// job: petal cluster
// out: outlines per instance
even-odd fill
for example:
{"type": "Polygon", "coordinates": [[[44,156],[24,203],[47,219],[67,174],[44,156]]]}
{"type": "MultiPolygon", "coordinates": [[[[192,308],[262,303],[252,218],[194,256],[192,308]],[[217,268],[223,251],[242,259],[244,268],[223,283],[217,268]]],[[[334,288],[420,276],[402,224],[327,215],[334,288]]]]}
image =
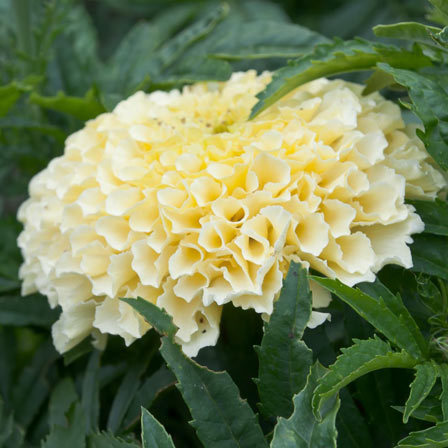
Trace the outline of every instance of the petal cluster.
{"type": "MultiPolygon", "coordinates": [[[[54,342],[60,353],[68,350],[89,334],[119,334],[128,344],[146,332],[150,326],[119,297],[141,297],[168,311],[179,329],[176,336],[186,353],[195,356],[200,348],[217,342],[222,305],[228,303],[269,316],[292,259],[348,285],[374,280],[376,271],[389,262],[410,268],[412,261],[409,246],[412,234],[423,230],[423,223],[404,197],[433,199],[445,183],[412,129],[404,125],[399,108],[376,93],[362,97],[362,86],[342,81],[317,80],[295,90],[251,122],[248,118],[257,94],[270,80],[270,74],[236,73],[226,83],[202,83],[169,92],[138,93],[118,104],[112,113],[102,114],[67,139],[64,153],[30,181],[30,198],[20,207],[19,218],[25,227],[18,240],[25,260],[20,270],[24,294],[38,291],[47,296],[51,305],[62,307],[61,317],[53,329],[54,342]]],[[[315,283],[312,287],[315,308],[328,305],[329,298],[315,283]]],[[[310,326],[320,324],[328,315],[314,311],[310,326]]]]}

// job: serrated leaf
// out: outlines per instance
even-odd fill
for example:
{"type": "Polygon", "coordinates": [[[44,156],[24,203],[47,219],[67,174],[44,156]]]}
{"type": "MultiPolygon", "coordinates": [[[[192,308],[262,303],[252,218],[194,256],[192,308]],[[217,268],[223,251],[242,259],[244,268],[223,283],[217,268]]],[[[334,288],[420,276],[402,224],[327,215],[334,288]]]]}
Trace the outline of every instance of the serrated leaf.
{"type": "Polygon", "coordinates": [[[291,263],[288,273],[283,285],[279,299],[275,304],[273,313],[265,327],[264,334],[261,344],[257,351],[259,359],[259,377],[257,381],[263,412],[268,415],[288,417],[293,410],[292,397],[304,387],[312,362],[312,352],[301,339],[302,335],[311,315],[312,302],[306,270],[296,263],[291,263]]]}
{"type": "Polygon", "coordinates": [[[318,78],[347,72],[372,69],[378,62],[390,62],[399,67],[416,68],[431,64],[430,59],[420,53],[411,52],[391,46],[376,45],[364,40],[357,39],[346,41],[336,40],[332,43],[317,45],[313,51],[296,60],[290,62],[289,65],[276,71],[270,84],[261,92],[257,96],[259,101],[252,110],[251,117],[254,117],[292,90],[305,83],[318,78]]]}
{"type": "Polygon", "coordinates": [[[425,224],[424,232],[439,235],[448,236],[448,203],[444,200],[436,199],[434,202],[430,201],[417,200],[409,201],[408,202],[415,207],[418,214],[421,217],[425,224]]]}
{"type": "Polygon", "coordinates": [[[335,363],[330,366],[328,371],[321,379],[314,393],[313,400],[313,409],[317,416],[324,401],[335,394],[343,387],[360,377],[370,372],[381,369],[388,368],[413,368],[418,362],[404,351],[400,352],[394,352],[391,348],[389,344],[376,337],[374,338],[365,340],[353,339],[354,344],[347,348],[341,349],[342,353],[337,359],[335,363]]]}
{"type": "Polygon", "coordinates": [[[81,403],[75,403],[67,414],[68,424],[66,427],[57,425],[53,427],[43,443],[42,444],[42,448],[58,448],[65,447],[82,448],[86,447],[85,436],[86,432],[85,419],[82,408],[81,403]]]}
{"type": "MultiPolygon", "coordinates": [[[[367,282],[359,284],[358,287],[365,293],[375,298],[380,298],[384,303],[399,319],[402,325],[408,328],[420,350],[424,357],[428,355],[428,343],[414,319],[404,304],[399,294],[394,294],[377,279],[373,282],[369,283],[367,282]]],[[[406,349],[412,354],[410,347],[403,346],[402,348],[406,349]]]]}
{"type": "Polygon", "coordinates": [[[180,347],[168,338],[164,336],[160,352],[179,381],[178,387],[193,417],[192,425],[196,430],[199,438],[205,446],[212,446],[216,448],[245,447],[249,448],[258,447],[268,447],[255,415],[248,403],[240,398],[238,388],[226,372],[213,372],[199,365],[184,355],[180,347]]]}
{"type": "Polygon", "coordinates": [[[427,429],[420,431],[410,433],[410,435],[399,441],[397,448],[444,448],[448,447],[448,422],[441,422],[427,429]]]}
{"type": "Polygon", "coordinates": [[[400,39],[423,42],[427,44],[434,45],[435,43],[431,37],[432,33],[437,33],[441,31],[441,28],[430,26],[415,22],[402,22],[400,23],[385,25],[378,25],[373,28],[373,30],[376,36],[381,37],[400,39]]]}
{"type": "Polygon", "coordinates": [[[59,314],[59,310],[50,308],[46,297],[37,294],[25,297],[4,295],[0,297],[0,324],[5,325],[21,326],[34,325],[49,328],[57,319],[59,314]]]}
{"type": "Polygon", "coordinates": [[[286,420],[281,416],[275,428],[271,448],[327,448],[336,447],[337,432],[335,424],[336,417],[340,404],[340,400],[336,397],[329,401],[322,413],[322,419],[318,422],[313,413],[312,404],[313,391],[316,387],[325,370],[319,363],[312,367],[308,377],[306,385],[303,390],[293,397],[294,411],[290,418],[286,420]]]}
{"type": "Polygon", "coordinates": [[[133,398],[123,422],[123,427],[127,429],[138,421],[141,411],[141,407],[149,408],[160,392],[175,384],[175,376],[164,366],[157,371],[145,380],[133,398]]]}
{"type": "Polygon", "coordinates": [[[414,271],[436,276],[448,281],[448,266],[446,262],[446,255],[448,252],[448,238],[444,236],[440,236],[428,234],[413,235],[414,242],[411,247],[413,262],[412,270],[414,271]]]}
{"type": "Polygon", "coordinates": [[[448,144],[448,93],[438,81],[425,76],[414,71],[392,67],[387,64],[382,63],[378,66],[383,70],[391,74],[395,78],[396,82],[408,88],[410,97],[413,103],[412,109],[417,116],[422,120],[425,128],[424,132],[417,130],[418,136],[424,143],[427,150],[442,169],[448,170],[448,152],[446,148],[448,144]]]}
{"type": "Polygon", "coordinates": [[[137,448],[141,447],[136,443],[128,442],[107,432],[102,432],[102,433],[90,435],[88,439],[89,441],[89,448],[137,448]]]}
{"type": "Polygon", "coordinates": [[[166,431],[164,427],[143,407],[141,410],[142,444],[143,448],[175,448],[171,437],[166,431]]]}
{"type": "Polygon", "coordinates": [[[441,378],[442,390],[440,397],[440,401],[442,409],[443,419],[444,421],[448,421],[448,364],[438,364],[439,374],[441,378]]]}
{"type": "Polygon", "coordinates": [[[48,422],[50,427],[57,426],[67,427],[68,423],[66,416],[73,404],[79,399],[75,389],[75,386],[72,379],[68,377],[66,377],[57,384],[52,391],[49,403],[49,413],[48,422]]]}
{"type": "MultiPolygon", "coordinates": [[[[412,418],[432,423],[436,423],[440,422],[445,421],[442,410],[441,405],[440,398],[436,395],[430,395],[423,400],[417,409],[413,412],[411,416],[412,418]]],[[[394,409],[403,414],[405,410],[405,406],[390,406],[394,409]]]]}
{"type": "Polygon", "coordinates": [[[324,287],[333,293],[350,306],[362,317],[388,338],[388,339],[399,347],[407,351],[414,357],[419,359],[426,355],[421,346],[420,338],[415,335],[420,332],[415,323],[409,328],[409,323],[413,321],[409,314],[402,305],[398,305],[398,297],[395,301],[399,309],[398,316],[396,307],[390,308],[393,300],[390,296],[394,297],[391,293],[384,296],[389,299],[387,304],[382,296],[374,298],[357,288],[352,288],[343,284],[338,280],[334,280],[322,277],[312,276],[311,278],[324,287]]]}
{"type": "Polygon", "coordinates": [[[98,94],[95,88],[92,88],[87,91],[84,97],[67,96],[64,92],[60,91],[56,96],[50,97],[43,96],[35,92],[30,95],[29,100],[30,102],[38,105],[43,108],[57,111],[74,117],[82,121],[86,121],[93,118],[106,111],[105,107],[101,103],[98,98],[98,94]]]}
{"type": "Polygon", "coordinates": [[[130,305],[144,317],[151,326],[155,328],[158,333],[165,335],[172,338],[178,330],[172,321],[172,317],[155,305],[140,297],[136,299],[122,298],[122,300],[130,305]]]}
{"type": "Polygon", "coordinates": [[[92,432],[98,429],[98,422],[100,409],[99,394],[99,382],[100,360],[101,352],[98,350],[94,350],[90,356],[84,375],[82,386],[81,402],[86,420],[87,431],[92,432]]]}
{"type": "Polygon", "coordinates": [[[405,406],[403,417],[403,422],[407,424],[409,418],[418,407],[424,399],[428,396],[432,389],[438,376],[437,366],[432,362],[426,362],[426,363],[415,365],[415,378],[410,387],[410,394],[405,406]]]}

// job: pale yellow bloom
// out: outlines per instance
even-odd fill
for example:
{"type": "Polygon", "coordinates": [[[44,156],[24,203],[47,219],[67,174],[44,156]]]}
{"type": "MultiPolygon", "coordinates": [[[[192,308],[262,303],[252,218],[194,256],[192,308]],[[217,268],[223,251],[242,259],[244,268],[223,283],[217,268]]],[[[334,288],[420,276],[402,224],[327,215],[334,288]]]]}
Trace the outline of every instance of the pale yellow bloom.
{"type": "MultiPolygon", "coordinates": [[[[377,94],[362,97],[361,86],[341,81],[317,80],[299,88],[251,121],[247,120],[257,94],[270,81],[270,74],[237,73],[226,83],[201,83],[179,91],[146,93],[139,92],[117,105],[112,113],[102,114],[67,139],[64,155],[55,159],[30,182],[30,198],[20,207],[19,216],[25,227],[18,241],[25,260],[21,269],[24,295],[36,291],[48,296],[51,306],[60,305],[63,313],[53,329],[54,342],[60,353],[69,349],[92,332],[101,346],[101,334],[118,334],[129,344],[148,330],[148,324],[119,297],[140,297],[165,308],[179,328],[176,338],[188,355],[195,356],[200,348],[217,342],[222,305],[229,302],[244,309],[252,309],[268,318],[292,259],[349,285],[374,280],[376,272],[387,263],[411,267],[411,234],[423,231],[423,223],[412,207],[404,203],[405,196],[432,199],[446,183],[412,130],[404,125],[398,107],[377,94]]],[[[331,297],[315,284],[311,284],[314,308],[327,306],[331,297]]],[[[310,328],[322,323],[329,315],[313,311],[310,328]]]]}

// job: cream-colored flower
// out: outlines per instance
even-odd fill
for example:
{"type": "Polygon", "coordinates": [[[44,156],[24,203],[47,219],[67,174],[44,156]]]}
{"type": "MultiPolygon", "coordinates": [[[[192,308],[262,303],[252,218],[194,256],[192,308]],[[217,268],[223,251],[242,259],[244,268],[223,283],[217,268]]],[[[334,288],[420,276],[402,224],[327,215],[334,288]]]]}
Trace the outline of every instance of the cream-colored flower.
{"type": "MultiPolygon", "coordinates": [[[[412,234],[424,230],[422,221],[404,201],[405,193],[412,198],[433,199],[445,183],[412,129],[404,125],[398,107],[377,94],[362,97],[361,86],[341,81],[317,80],[299,88],[251,121],[247,120],[257,94],[270,80],[270,74],[237,73],[226,83],[201,83],[179,91],[146,93],[139,92],[117,105],[112,113],[102,114],[67,139],[64,155],[55,159],[30,182],[30,198],[20,207],[19,216],[25,227],[18,241],[25,260],[21,269],[24,295],[37,290],[48,296],[51,306],[60,305],[63,313],[53,329],[54,342],[60,353],[69,349],[91,332],[102,345],[101,334],[119,334],[129,344],[147,331],[150,326],[119,297],[140,297],[166,309],[179,328],[176,337],[186,353],[195,356],[200,348],[217,342],[222,305],[229,303],[270,316],[291,259],[348,285],[373,280],[377,271],[388,262],[410,268],[412,261],[409,246],[412,234]]],[[[327,307],[331,296],[316,284],[311,284],[314,308],[327,307]]],[[[314,327],[328,318],[328,314],[314,311],[309,326],[314,327]]]]}

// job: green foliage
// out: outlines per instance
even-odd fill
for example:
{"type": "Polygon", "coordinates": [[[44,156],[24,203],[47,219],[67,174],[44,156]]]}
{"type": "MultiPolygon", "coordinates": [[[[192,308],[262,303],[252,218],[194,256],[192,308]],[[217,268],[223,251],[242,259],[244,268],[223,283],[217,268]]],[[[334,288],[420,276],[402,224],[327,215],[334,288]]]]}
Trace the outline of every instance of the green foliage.
{"type": "Polygon", "coordinates": [[[105,111],[104,106],[98,101],[96,89],[90,89],[83,98],[67,96],[62,92],[59,92],[55,97],[44,97],[35,92],[30,95],[29,100],[30,102],[38,105],[45,109],[50,109],[67,114],[83,121],[93,118],[105,111]]]}
{"type": "Polygon", "coordinates": [[[387,64],[379,64],[379,67],[393,76],[398,83],[407,87],[412,103],[412,109],[421,120],[426,128],[424,132],[417,130],[418,135],[425,144],[427,150],[438,164],[444,169],[448,170],[448,155],[446,148],[448,141],[448,117],[446,112],[448,105],[448,93],[441,84],[439,80],[431,78],[409,70],[404,70],[392,67],[387,64]]]}
{"type": "Polygon", "coordinates": [[[193,419],[192,424],[205,446],[214,446],[218,447],[231,446],[249,447],[254,446],[267,446],[262,432],[250,407],[246,401],[241,400],[236,386],[226,372],[214,372],[199,365],[184,355],[179,345],[174,342],[173,338],[177,328],[170,322],[171,318],[163,311],[148,302],[144,307],[141,299],[123,299],[142,313],[146,320],[161,333],[166,335],[162,341],[160,352],[178,380],[178,387],[191,412],[193,419]]]}
{"type": "Polygon", "coordinates": [[[373,71],[363,94],[385,89],[385,95],[408,106],[425,128],[418,135],[441,169],[448,169],[448,85],[446,75],[448,56],[448,2],[433,0],[428,17],[441,27],[420,23],[423,8],[414,2],[393,0],[386,4],[368,0],[331,1],[324,12],[317,3],[297,6],[287,0],[230,2],[103,0],[93,3],[70,0],[37,2],[0,0],[0,226],[0,447],[131,448],[153,446],[182,447],[241,446],[366,448],[379,446],[420,447],[448,446],[448,332],[447,201],[410,201],[426,224],[424,234],[414,236],[412,273],[397,267],[390,276],[386,269],[379,274],[382,280],[350,288],[334,280],[311,277],[339,298],[330,305],[332,320],[317,329],[305,330],[311,313],[311,297],[304,269],[293,263],[269,320],[263,327],[259,318],[225,307],[220,340],[216,347],[202,350],[195,362],[184,355],[175,341],[176,328],[164,311],[142,299],[123,299],[146,317],[162,337],[162,347],[154,330],[127,348],[116,337],[110,337],[106,351],[95,350],[89,337],[61,358],[50,343],[50,327],[59,316],[59,309],[50,310],[46,298],[37,294],[21,299],[18,269],[22,260],[15,243],[20,227],[14,218],[19,204],[26,196],[29,179],[61,152],[65,138],[81,126],[82,122],[114,107],[117,102],[139,90],[173,89],[200,80],[225,80],[235,70],[276,70],[272,81],[253,110],[253,117],[296,87],[317,77],[348,73],[351,79],[358,79],[356,71],[373,71]],[[375,35],[396,40],[393,46],[352,36],[368,37],[369,24],[400,22],[374,27],[375,35]],[[312,29],[294,23],[295,18],[312,29]],[[254,412],[260,404],[260,418],[254,412]],[[192,417],[193,430],[186,422],[192,417]],[[350,40],[332,39],[336,35],[350,40]]]}
{"type": "Polygon", "coordinates": [[[141,427],[142,425],[142,440],[143,448],[175,448],[171,438],[164,428],[146,409],[142,408],[141,427]]]}
{"type": "MultiPolygon", "coordinates": [[[[406,351],[416,359],[424,357],[428,350],[427,345],[409,311],[404,307],[400,297],[392,294],[378,281],[373,289],[375,297],[370,296],[358,288],[351,288],[343,284],[339,281],[313,276],[314,280],[332,292],[354,309],[357,313],[371,324],[379,331],[400,348],[406,351]]],[[[365,285],[365,289],[372,289],[371,285],[365,285]]]]}
{"type": "Polygon", "coordinates": [[[403,448],[435,448],[437,447],[442,448],[448,446],[448,422],[441,422],[430,428],[416,432],[411,432],[409,436],[403,439],[399,442],[398,447],[403,448]]]}
{"type": "Polygon", "coordinates": [[[436,198],[435,202],[432,202],[420,200],[409,201],[416,209],[417,212],[424,222],[425,224],[425,233],[429,233],[437,235],[448,236],[448,202],[436,198]]]}
{"type": "Polygon", "coordinates": [[[289,419],[280,418],[275,430],[271,446],[273,448],[327,448],[336,447],[336,441],[337,433],[335,423],[336,417],[340,404],[339,398],[333,397],[322,410],[320,421],[316,420],[313,413],[312,404],[313,391],[318,383],[319,378],[325,373],[325,369],[319,364],[315,364],[312,368],[309,374],[306,385],[302,391],[293,397],[294,411],[289,419]]]}
{"type": "Polygon", "coordinates": [[[377,36],[381,37],[401,39],[422,42],[431,45],[435,45],[436,43],[433,39],[434,33],[438,33],[442,30],[437,27],[430,26],[415,22],[403,22],[401,23],[386,25],[379,25],[374,27],[373,30],[377,36]]]}
{"type": "MultiPolygon", "coordinates": [[[[7,294],[0,297],[0,324],[19,326],[34,325],[48,328],[55,322],[59,314],[59,309],[49,309],[48,305],[48,301],[45,297],[38,295],[32,295],[24,298],[7,294]]],[[[6,292],[10,293],[8,286],[12,283],[5,280],[3,284],[6,292]]]]}
{"type": "Polygon", "coordinates": [[[386,368],[413,368],[417,362],[409,354],[404,351],[398,352],[393,351],[388,343],[376,337],[372,339],[362,340],[355,339],[353,345],[348,348],[341,349],[342,353],[337,359],[335,363],[329,367],[329,371],[323,376],[316,389],[313,399],[313,409],[316,415],[319,415],[322,405],[327,398],[332,396],[345,386],[361,376],[373,371],[386,368]]]}
{"type": "Polygon", "coordinates": [[[292,263],[282,289],[281,295],[276,303],[274,312],[265,328],[261,346],[257,349],[260,363],[259,372],[259,378],[257,382],[263,411],[266,415],[288,417],[293,410],[292,397],[304,387],[312,361],[312,352],[301,339],[311,313],[311,294],[305,269],[298,264],[292,263]],[[277,349],[282,346],[282,350],[277,349]]]}
{"type": "Polygon", "coordinates": [[[403,416],[403,422],[407,423],[410,417],[416,409],[418,409],[423,400],[428,396],[432,389],[438,376],[438,371],[437,366],[432,362],[427,362],[415,366],[415,378],[410,387],[411,388],[409,397],[405,405],[403,416]]]}
{"type": "Polygon", "coordinates": [[[397,67],[412,68],[418,68],[432,64],[430,59],[419,52],[409,52],[395,47],[376,44],[360,39],[346,41],[336,40],[332,43],[317,45],[313,51],[296,60],[291,61],[288,65],[275,72],[272,80],[265,90],[258,94],[259,101],[252,110],[252,117],[257,115],[295,88],[305,83],[321,77],[354,71],[373,69],[378,63],[393,62],[397,67]]]}
{"type": "Polygon", "coordinates": [[[414,265],[412,269],[415,271],[439,277],[445,280],[448,280],[448,266],[446,263],[446,255],[448,248],[448,241],[447,237],[428,234],[422,234],[414,236],[414,243],[412,247],[412,252],[414,265]]]}

